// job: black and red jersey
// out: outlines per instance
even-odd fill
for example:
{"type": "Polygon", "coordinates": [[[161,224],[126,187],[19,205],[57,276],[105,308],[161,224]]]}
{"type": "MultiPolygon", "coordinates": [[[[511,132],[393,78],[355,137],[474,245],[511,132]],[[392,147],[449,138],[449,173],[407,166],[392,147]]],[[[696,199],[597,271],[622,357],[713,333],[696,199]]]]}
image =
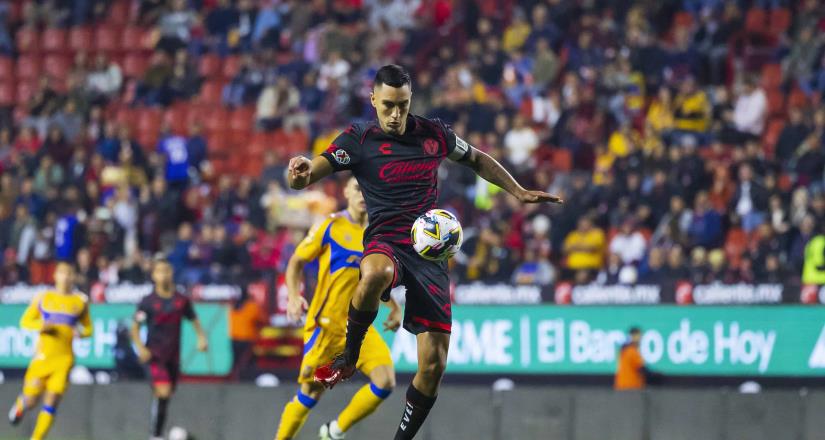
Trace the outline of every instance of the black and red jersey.
{"type": "Polygon", "coordinates": [[[135,316],[136,321],[147,326],[148,334],[146,340],[146,346],[152,354],[152,361],[178,361],[179,357],[181,337],[181,326],[183,319],[194,320],[196,316],[192,302],[188,297],[177,291],[171,297],[165,298],[153,292],[142,299],[138,306],[135,316]]]}
{"type": "Polygon", "coordinates": [[[377,121],[353,124],[336,138],[323,155],[331,164],[335,171],[350,170],[358,181],[367,206],[369,225],[365,232],[364,243],[376,240],[405,244],[410,244],[410,228],[418,216],[435,207],[437,199],[437,176],[439,164],[446,158],[459,161],[466,159],[470,153],[470,147],[440,120],[409,115],[405,133],[401,135],[388,134],[381,129],[377,121]]]}

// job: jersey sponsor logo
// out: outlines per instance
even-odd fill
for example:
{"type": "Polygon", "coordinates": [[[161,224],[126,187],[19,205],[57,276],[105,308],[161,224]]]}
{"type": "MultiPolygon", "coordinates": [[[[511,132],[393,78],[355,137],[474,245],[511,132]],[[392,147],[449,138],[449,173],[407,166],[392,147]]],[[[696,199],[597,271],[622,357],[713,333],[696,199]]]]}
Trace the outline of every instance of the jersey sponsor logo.
{"type": "Polygon", "coordinates": [[[346,165],[350,163],[351,160],[350,157],[346,151],[342,149],[337,149],[333,154],[334,157],[336,161],[337,162],[342,165],[346,165]]]}
{"type": "Polygon", "coordinates": [[[423,148],[426,153],[430,155],[435,155],[437,154],[439,149],[439,145],[437,141],[431,138],[427,138],[423,143],[423,148]]]}
{"type": "Polygon", "coordinates": [[[392,161],[382,166],[379,170],[379,178],[385,182],[392,183],[413,181],[433,178],[439,164],[437,160],[430,160],[421,162],[399,161],[392,161]]]}
{"type": "Polygon", "coordinates": [[[387,155],[392,154],[391,145],[390,143],[384,143],[380,145],[379,150],[382,154],[387,155]]]}

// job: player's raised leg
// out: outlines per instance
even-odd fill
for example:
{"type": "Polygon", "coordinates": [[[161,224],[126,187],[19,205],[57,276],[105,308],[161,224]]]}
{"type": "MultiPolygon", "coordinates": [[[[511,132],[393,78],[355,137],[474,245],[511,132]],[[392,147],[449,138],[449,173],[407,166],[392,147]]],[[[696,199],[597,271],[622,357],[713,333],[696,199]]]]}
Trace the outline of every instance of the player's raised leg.
{"type": "Polygon", "coordinates": [[[40,440],[45,439],[53,424],[56,414],[58,405],[60,401],[61,395],[56,393],[46,392],[43,398],[43,404],[40,412],[37,418],[31,440],[40,440]]]}
{"type": "Polygon", "coordinates": [[[380,298],[383,292],[392,287],[393,281],[396,276],[396,267],[395,263],[388,254],[376,252],[372,253],[367,249],[367,254],[360,263],[361,278],[352,299],[348,314],[346,339],[344,352],[327,365],[318,368],[315,373],[315,379],[325,386],[331,388],[340,381],[347,379],[355,373],[361,346],[368,329],[377,316],[380,298]]]}
{"type": "Polygon", "coordinates": [[[279,425],[275,440],[288,440],[293,438],[299,432],[306,421],[312,408],[317,404],[324,392],[324,388],[321,384],[309,382],[310,383],[302,383],[296,394],[285,406],[281,416],[279,425]]]}
{"type": "Polygon", "coordinates": [[[437,398],[438,390],[446,365],[450,337],[450,333],[432,332],[424,332],[417,335],[418,355],[418,370],[411,384],[408,388],[406,396],[406,402],[402,418],[395,436],[395,440],[413,439],[427,417],[437,398]]]}

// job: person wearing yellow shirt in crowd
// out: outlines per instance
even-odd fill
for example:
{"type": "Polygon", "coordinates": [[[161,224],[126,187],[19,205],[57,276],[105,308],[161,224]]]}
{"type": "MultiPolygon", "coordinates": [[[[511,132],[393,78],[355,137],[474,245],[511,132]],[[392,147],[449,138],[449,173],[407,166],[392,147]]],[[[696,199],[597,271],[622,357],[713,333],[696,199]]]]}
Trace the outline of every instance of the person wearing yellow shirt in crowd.
{"type": "Polygon", "coordinates": [[[503,37],[502,46],[503,50],[509,53],[521,48],[525,43],[531,32],[531,26],[527,21],[523,10],[517,7],[514,11],[512,23],[505,29],[503,37]]]}
{"type": "Polygon", "coordinates": [[[680,86],[680,92],[677,96],[674,102],[674,125],[676,130],[693,134],[701,134],[706,132],[710,126],[710,122],[712,109],[708,98],[705,92],[698,87],[694,78],[689,77],[684,80],[680,86]]]}
{"type": "Polygon", "coordinates": [[[584,271],[592,274],[603,266],[604,259],[606,248],[606,240],[604,232],[599,228],[595,227],[591,218],[587,217],[582,217],[578,222],[577,229],[570,232],[564,240],[563,249],[566,259],[566,265],[568,270],[576,272],[580,271],[584,271]]]}
{"type": "Polygon", "coordinates": [[[661,86],[658,91],[657,97],[649,106],[645,120],[646,132],[647,136],[655,136],[659,137],[666,136],[674,127],[674,114],[672,94],[670,90],[667,86],[661,86]]]}
{"type": "Polygon", "coordinates": [[[74,267],[66,262],[61,262],[56,265],[54,276],[56,289],[46,291],[35,296],[21,318],[20,325],[23,329],[39,332],[39,338],[35,354],[26,372],[22,392],[15,401],[9,413],[9,420],[12,425],[17,425],[22,419],[26,411],[34,407],[42,395],[43,403],[31,439],[36,440],[44,439],[51,428],[60,399],[67,389],[69,374],[74,364],[72,344],[75,337],[88,338],[92,333],[92,325],[89,313],[88,298],[82,293],[73,291],[74,267]]]}
{"type": "Polygon", "coordinates": [[[637,131],[633,130],[632,126],[628,123],[624,124],[617,130],[612,133],[608,140],[608,151],[616,158],[626,157],[631,151],[635,150],[635,145],[640,144],[641,140],[637,131]]]}

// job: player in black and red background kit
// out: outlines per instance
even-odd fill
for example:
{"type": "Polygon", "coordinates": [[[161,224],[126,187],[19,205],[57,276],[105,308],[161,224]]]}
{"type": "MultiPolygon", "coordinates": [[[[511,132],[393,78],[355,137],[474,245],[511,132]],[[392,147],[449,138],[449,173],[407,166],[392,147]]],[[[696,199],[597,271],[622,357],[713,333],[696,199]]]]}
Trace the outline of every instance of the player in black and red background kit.
{"type": "Polygon", "coordinates": [[[131,329],[131,337],[142,363],[149,363],[154,398],[151,411],[151,431],[152,439],[161,439],[165,422],[168,402],[175,388],[180,370],[180,358],[181,326],[184,319],[190,320],[197,335],[197,349],[205,352],[208,346],[207,339],[189,298],[178,291],[173,281],[173,270],[171,264],[163,257],[156,257],[153,264],[152,277],[154,284],[153,292],[143,298],[138,306],[131,329]],[[148,332],[145,345],[140,336],[140,325],[146,325],[148,332]]]}
{"type": "Polygon", "coordinates": [[[524,203],[561,202],[560,198],[544,192],[526,190],[494,159],[469,145],[439,120],[409,114],[412,93],[410,76],[402,66],[386,65],[376,73],[370,100],[377,113],[377,121],[353,124],[339,136],[323,154],[313,159],[298,156],[289,161],[288,178],[291,189],[301,189],[337,171],[350,170],[360,184],[367,206],[369,223],[364,236],[365,252],[360,264],[361,279],[352,298],[348,318],[345,351],[329,364],[316,370],[315,379],[329,387],[352,376],[365,333],[376,317],[379,301],[389,299],[389,290],[396,285],[405,285],[407,296],[403,327],[418,336],[418,370],[407,392],[407,402],[395,439],[413,439],[436,399],[437,392],[446,363],[451,327],[449,284],[446,263],[424,260],[413,250],[410,239],[410,228],[418,216],[435,207],[437,199],[437,173],[440,162],[448,158],[471,168],[481,177],[502,188],[524,203]]]}

